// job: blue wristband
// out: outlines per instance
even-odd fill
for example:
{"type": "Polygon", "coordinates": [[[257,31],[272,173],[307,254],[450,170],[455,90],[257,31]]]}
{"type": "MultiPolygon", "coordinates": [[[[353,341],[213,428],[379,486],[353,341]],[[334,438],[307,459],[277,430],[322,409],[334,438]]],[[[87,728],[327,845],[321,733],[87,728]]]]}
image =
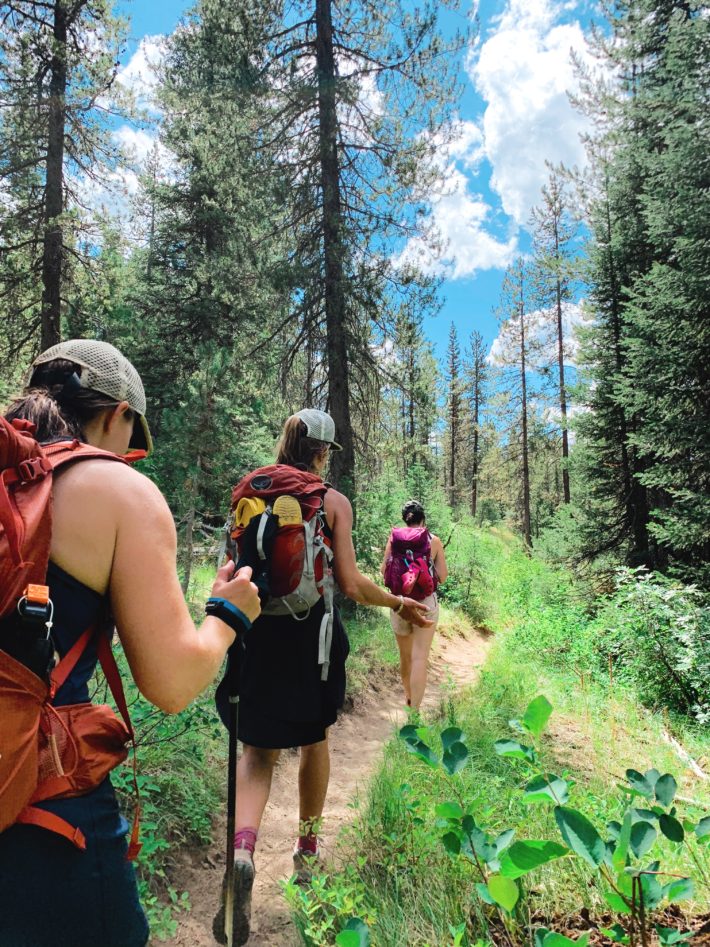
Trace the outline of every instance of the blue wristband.
{"type": "Polygon", "coordinates": [[[206,613],[220,619],[230,626],[237,634],[243,630],[249,630],[252,623],[240,609],[225,599],[220,597],[210,597],[207,601],[205,608],[206,613]]]}

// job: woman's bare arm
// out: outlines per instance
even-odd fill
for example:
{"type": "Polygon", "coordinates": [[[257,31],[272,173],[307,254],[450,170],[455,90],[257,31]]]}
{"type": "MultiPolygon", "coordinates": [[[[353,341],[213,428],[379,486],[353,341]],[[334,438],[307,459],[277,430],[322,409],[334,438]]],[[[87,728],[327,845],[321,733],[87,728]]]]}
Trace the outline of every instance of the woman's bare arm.
{"type": "MultiPolygon", "coordinates": [[[[163,495],[149,479],[123,464],[96,460],[83,462],[61,474],[55,488],[55,527],[52,544],[52,559],[73,576],[101,594],[108,592],[115,621],[135,682],[144,697],[166,712],[180,711],[213,680],[236,633],[217,617],[207,617],[198,630],[190,616],[178,579],[176,567],[177,540],[172,516],[163,495]]],[[[232,580],[234,567],[231,563],[220,569],[211,594],[227,599],[253,621],[260,609],[256,587],[251,583],[249,570],[232,580]]]]}
{"type": "Polygon", "coordinates": [[[432,558],[434,567],[438,578],[441,583],[445,582],[448,575],[448,568],[445,556],[443,545],[440,539],[436,536],[432,536],[432,558]]]}
{"type": "Polygon", "coordinates": [[[386,569],[388,561],[391,556],[391,541],[392,540],[388,539],[385,550],[384,555],[383,561],[381,567],[381,573],[384,580],[386,573],[386,569]]]}

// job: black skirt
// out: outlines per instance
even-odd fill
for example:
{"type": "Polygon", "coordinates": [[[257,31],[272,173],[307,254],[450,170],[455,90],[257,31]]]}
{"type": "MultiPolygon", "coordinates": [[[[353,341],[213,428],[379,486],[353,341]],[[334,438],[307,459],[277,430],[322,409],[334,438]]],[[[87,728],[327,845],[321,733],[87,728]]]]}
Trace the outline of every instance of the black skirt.
{"type": "Polygon", "coordinates": [[[346,683],[345,662],[349,652],[349,642],[337,608],[335,612],[328,679],[321,682],[321,667],[318,663],[318,645],[324,606],[322,600],[312,610],[307,619],[299,622],[290,616],[260,616],[243,637],[241,646],[233,646],[227,673],[217,692],[217,707],[226,723],[226,701],[230,680],[238,679],[239,701],[238,737],[244,744],[266,749],[280,749],[308,745],[322,741],[327,727],[333,724],[344,701],[346,683]]]}

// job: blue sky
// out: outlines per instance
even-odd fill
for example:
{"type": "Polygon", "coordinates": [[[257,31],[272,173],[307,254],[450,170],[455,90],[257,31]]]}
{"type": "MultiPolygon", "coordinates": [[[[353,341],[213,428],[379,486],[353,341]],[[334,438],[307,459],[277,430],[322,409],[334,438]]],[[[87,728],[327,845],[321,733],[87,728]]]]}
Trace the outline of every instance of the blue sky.
{"type": "MultiPolygon", "coordinates": [[[[531,245],[525,225],[547,175],[545,161],[574,165],[584,161],[579,137],[586,123],[569,105],[566,92],[575,88],[576,79],[570,63],[571,49],[588,62],[584,32],[591,16],[588,0],[482,0],[476,6],[480,27],[473,44],[461,57],[464,92],[459,108],[460,133],[456,145],[441,158],[447,182],[447,194],[432,198],[433,216],[449,244],[444,259],[433,260],[415,244],[406,250],[444,278],[442,312],[425,326],[439,358],[444,356],[450,325],[454,322],[463,345],[474,329],[481,331],[489,345],[497,337],[495,310],[506,264],[531,245]]],[[[150,60],[151,37],[170,33],[192,3],[175,0],[120,0],[118,10],[131,19],[130,40],[123,59],[127,75],[143,76],[145,59],[150,60]]],[[[476,0],[464,0],[463,16],[447,14],[445,29],[462,25],[476,0]]],[[[134,140],[139,158],[146,139],[134,140]]]]}

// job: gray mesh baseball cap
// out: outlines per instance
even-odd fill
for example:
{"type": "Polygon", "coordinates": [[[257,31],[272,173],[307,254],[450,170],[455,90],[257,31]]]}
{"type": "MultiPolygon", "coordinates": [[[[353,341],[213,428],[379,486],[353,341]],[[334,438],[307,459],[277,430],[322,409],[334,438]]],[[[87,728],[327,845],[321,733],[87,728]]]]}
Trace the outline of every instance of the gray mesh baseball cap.
{"type": "Polygon", "coordinates": [[[308,408],[297,412],[295,416],[302,420],[306,426],[309,437],[322,442],[329,443],[333,450],[342,450],[342,447],[334,440],[335,434],[335,424],[331,416],[326,412],[316,409],[308,408]]]}
{"type": "Polygon", "coordinates": [[[138,416],[140,424],[135,424],[130,446],[150,452],[154,446],[145,416],[146,400],[144,389],[138,372],[119,350],[107,342],[87,339],[75,339],[62,342],[49,348],[36,358],[32,365],[32,371],[39,365],[58,359],[65,359],[78,365],[81,370],[77,373],[82,387],[100,392],[118,402],[125,401],[138,416]]]}

